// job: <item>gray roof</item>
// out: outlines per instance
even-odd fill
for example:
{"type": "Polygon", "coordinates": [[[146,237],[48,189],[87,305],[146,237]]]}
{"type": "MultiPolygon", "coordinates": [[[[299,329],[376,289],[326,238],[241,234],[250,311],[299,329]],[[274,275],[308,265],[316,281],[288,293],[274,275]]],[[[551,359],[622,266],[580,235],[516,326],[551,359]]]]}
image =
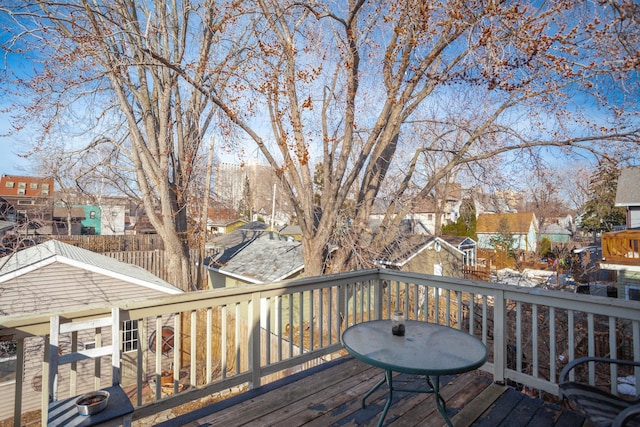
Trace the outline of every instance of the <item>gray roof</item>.
{"type": "Polygon", "coordinates": [[[255,284],[272,282],[285,279],[300,271],[304,268],[304,261],[301,243],[287,239],[274,232],[266,232],[261,237],[252,240],[230,256],[224,258],[224,263],[218,258],[219,263],[207,267],[222,274],[242,279],[255,284]]]}
{"type": "Polygon", "coordinates": [[[572,234],[568,229],[557,224],[548,224],[541,230],[541,234],[558,235],[570,235],[572,234]]]}
{"type": "Polygon", "coordinates": [[[0,259],[0,283],[34,270],[41,266],[48,265],[54,262],[60,262],[64,263],[150,288],[170,294],[183,293],[180,289],[161,279],[143,268],[122,262],[110,257],[54,240],[49,241],[27,248],[0,259]]]}
{"type": "Polygon", "coordinates": [[[230,232],[216,237],[205,244],[208,249],[216,249],[220,254],[229,251],[236,252],[247,244],[261,236],[267,227],[266,223],[256,221],[245,224],[245,225],[230,232]]]}
{"type": "Polygon", "coordinates": [[[618,179],[616,197],[615,202],[615,206],[640,206],[640,166],[626,168],[622,170],[618,179]]]}

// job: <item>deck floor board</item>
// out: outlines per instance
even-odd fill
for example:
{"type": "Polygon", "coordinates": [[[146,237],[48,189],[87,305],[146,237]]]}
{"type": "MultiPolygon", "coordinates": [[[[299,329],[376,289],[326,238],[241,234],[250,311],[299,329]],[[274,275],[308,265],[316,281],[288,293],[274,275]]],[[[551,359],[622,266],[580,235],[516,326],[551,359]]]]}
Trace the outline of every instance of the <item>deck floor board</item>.
{"type": "MultiPolygon", "coordinates": [[[[226,426],[303,426],[308,427],[323,426],[376,426],[386,400],[388,390],[385,383],[367,399],[366,408],[362,408],[362,396],[383,378],[383,371],[366,365],[352,358],[347,358],[341,363],[334,363],[325,369],[318,369],[296,374],[296,378],[285,382],[254,390],[234,405],[211,404],[204,410],[199,410],[197,419],[193,419],[193,415],[186,414],[162,423],[158,427],[187,426],[191,427],[226,426]]],[[[527,427],[549,426],[562,427],[583,425],[584,418],[559,406],[525,395],[512,388],[493,384],[486,374],[478,371],[441,379],[441,393],[447,404],[447,412],[456,427],[473,427],[505,425],[527,427]]],[[[446,424],[438,411],[432,394],[394,391],[392,403],[383,426],[404,427],[441,427],[446,424]]],[[[424,388],[424,379],[397,373],[394,377],[394,386],[410,389],[424,388]]]]}

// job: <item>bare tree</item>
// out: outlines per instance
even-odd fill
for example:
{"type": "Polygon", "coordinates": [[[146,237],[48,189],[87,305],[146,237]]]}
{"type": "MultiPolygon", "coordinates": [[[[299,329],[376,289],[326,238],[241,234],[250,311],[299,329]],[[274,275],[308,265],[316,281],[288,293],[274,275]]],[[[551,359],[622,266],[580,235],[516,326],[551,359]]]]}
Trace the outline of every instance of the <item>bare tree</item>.
{"type": "MultiPolygon", "coordinates": [[[[326,249],[333,238],[338,244],[331,268],[338,271],[359,266],[365,252],[381,249],[392,240],[413,198],[428,195],[442,179],[466,167],[471,174],[493,166],[485,163],[508,154],[513,162],[541,154],[542,147],[557,156],[577,150],[601,155],[617,144],[638,151],[638,128],[633,115],[637,112],[637,81],[630,77],[638,70],[638,25],[630,5],[596,2],[550,2],[538,7],[528,2],[473,2],[375,1],[321,2],[256,0],[255,48],[245,102],[248,110],[268,111],[271,129],[256,127],[239,115],[229,116],[252,138],[288,190],[304,235],[305,267],[308,274],[319,274],[326,270],[326,249]],[[383,224],[368,237],[366,232],[372,207],[393,166],[403,171],[403,179],[395,181],[383,224]],[[313,159],[322,164],[322,192],[316,205],[313,195],[313,159]],[[607,126],[590,115],[586,107],[601,106],[613,113],[607,126]],[[349,200],[354,202],[348,233],[339,221],[349,200]],[[405,144],[407,135],[418,132],[426,137],[418,144],[405,144]],[[614,99],[607,91],[618,82],[622,83],[614,99]],[[399,152],[406,161],[395,165],[399,152]]],[[[214,100],[226,111],[236,111],[219,100],[214,100]]]]}
{"type": "Polygon", "coordinates": [[[232,59],[227,54],[240,46],[241,36],[228,46],[220,36],[235,19],[234,2],[218,2],[214,0],[176,2],[123,0],[96,2],[81,0],[61,3],[42,0],[31,3],[2,2],[0,13],[4,14],[12,36],[5,44],[7,51],[14,55],[28,56],[33,65],[33,73],[13,76],[4,90],[25,91],[26,97],[18,100],[27,106],[21,120],[35,118],[41,122],[43,132],[41,152],[46,141],[52,141],[51,154],[59,151],[65,131],[90,144],[74,152],[83,158],[76,170],[76,182],[86,185],[93,180],[137,197],[142,201],[149,220],[163,240],[168,256],[171,282],[185,290],[194,288],[190,277],[188,207],[193,201],[193,187],[201,153],[203,138],[215,117],[215,110],[207,96],[184,81],[207,85],[209,91],[223,91],[224,71],[232,59]],[[181,65],[181,73],[163,65],[164,61],[181,65]]]}
{"type": "MultiPolygon", "coordinates": [[[[151,9],[130,0],[117,0],[112,7],[95,7],[84,1],[55,7],[40,3],[47,16],[28,9],[41,31],[52,31],[60,49],[54,59],[61,60],[80,49],[87,67],[96,63],[109,84],[101,100],[113,96],[127,126],[113,142],[112,159],[126,153],[148,210],[155,213],[153,223],[182,262],[186,260],[182,236],[190,175],[203,132],[208,126],[209,101],[256,146],[276,173],[289,197],[302,230],[306,273],[312,275],[358,267],[392,240],[413,199],[429,195],[440,181],[463,170],[472,175],[494,172],[494,159],[515,162],[543,154],[543,147],[557,157],[575,150],[602,155],[615,145],[638,152],[637,100],[638,38],[637,6],[628,2],[568,1],[533,4],[527,1],[499,2],[397,0],[365,1],[258,0],[225,4],[179,2],[175,8],[160,1],[151,9]],[[382,188],[388,193],[387,214],[380,227],[367,236],[369,216],[382,188]],[[214,44],[219,48],[241,47],[242,68],[234,68],[215,58],[214,44]],[[314,198],[314,164],[321,164],[322,194],[314,198]],[[339,248],[327,264],[327,249],[332,242],[339,248]],[[186,61],[187,44],[199,53],[186,61]],[[197,32],[188,19],[198,16],[197,32]],[[422,136],[409,144],[411,133],[422,136]],[[228,39],[215,38],[224,32],[228,39]]],[[[184,275],[185,264],[174,270],[184,275]]]]}

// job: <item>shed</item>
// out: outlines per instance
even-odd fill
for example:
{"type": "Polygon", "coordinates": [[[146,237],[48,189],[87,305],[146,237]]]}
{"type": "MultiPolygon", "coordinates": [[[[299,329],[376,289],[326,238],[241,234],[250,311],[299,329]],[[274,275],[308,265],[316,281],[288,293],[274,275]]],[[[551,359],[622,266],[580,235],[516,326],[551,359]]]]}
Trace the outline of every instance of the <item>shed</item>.
{"type": "MultiPolygon", "coordinates": [[[[55,240],[51,240],[22,250],[0,259],[0,327],[4,316],[40,313],[44,315],[117,306],[125,303],[173,294],[178,294],[182,291],[140,267],[124,263],[112,258],[55,240]]],[[[0,356],[0,414],[11,414],[13,410],[16,354],[8,352],[0,356]]],[[[24,372],[38,372],[43,359],[43,339],[38,337],[25,339],[25,365],[30,365],[24,372]]],[[[39,409],[41,396],[39,385],[42,379],[35,376],[23,378],[23,409],[39,409]]],[[[137,337],[135,342],[129,342],[122,361],[123,385],[135,380],[129,376],[130,366],[136,362],[137,352],[137,337]]],[[[138,337],[137,319],[124,322],[125,333],[138,337]]],[[[8,348],[16,348],[11,336],[0,336],[0,341],[8,348]]],[[[147,355],[149,374],[153,372],[155,355],[147,355]]],[[[164,324],[172,323],[172,316],[163,316],[164,324]]],[[[164,358],[162,363],[168,365],[172,359],[164,358]]],[[[155,326],[155,322],[147,327],[151,332],[155,326]]],[[[104,369],[110,376],[110,369],[104,369]]],[[[80,383],[79,388],[88,385],[80,383]]],[[[86,381],[93,381],[89,376],[86,381]]]]}

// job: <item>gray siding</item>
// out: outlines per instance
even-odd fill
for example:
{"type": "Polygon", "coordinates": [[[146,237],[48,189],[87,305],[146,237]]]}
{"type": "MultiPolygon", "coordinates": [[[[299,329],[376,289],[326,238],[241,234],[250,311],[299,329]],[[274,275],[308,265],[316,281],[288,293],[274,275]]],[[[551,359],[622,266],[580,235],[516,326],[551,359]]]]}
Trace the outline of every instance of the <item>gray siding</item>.
{"type": "Polygon", "coordinates": [[[43,313],[62,310],[66,308],[77,308],[104,303],[106,305],[117,305],[117,301],[130,301],[162,296],[166,294],[155,290],[61,263],[55,263],[0,284],[2,295],[0,303],[0,315],[43,313]]]}

